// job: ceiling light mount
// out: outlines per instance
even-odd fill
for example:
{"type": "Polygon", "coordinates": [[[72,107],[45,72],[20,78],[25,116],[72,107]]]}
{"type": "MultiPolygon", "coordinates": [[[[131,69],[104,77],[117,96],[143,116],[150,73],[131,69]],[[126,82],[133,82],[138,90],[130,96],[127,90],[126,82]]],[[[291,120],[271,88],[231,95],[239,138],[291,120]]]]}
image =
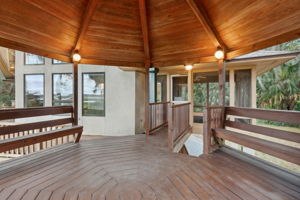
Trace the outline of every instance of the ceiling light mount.
{"type": "Polygon", "coordinates": [[[217,59],[219,60],[224,58],[224,51],[221,47],[217,47],[217,49],[214,55],[216,58],[217,59]]]}
{"type": "Polygon", "coordinates": [[[77,50],[73,53],[72,58],[74,63],[75,62],[79,62],[81,60],[81,56],[77,50]]]}

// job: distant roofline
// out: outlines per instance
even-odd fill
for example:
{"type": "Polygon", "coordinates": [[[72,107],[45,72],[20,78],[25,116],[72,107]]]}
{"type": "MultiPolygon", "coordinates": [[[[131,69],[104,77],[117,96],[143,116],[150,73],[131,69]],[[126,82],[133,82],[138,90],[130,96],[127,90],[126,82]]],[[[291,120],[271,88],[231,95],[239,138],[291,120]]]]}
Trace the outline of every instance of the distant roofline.
{"type": "Polygon", "coordinates": [[[300,51],[287,53],[280,53],[280,50],[279,52],[278,50],[279,54],[270,55],[252,56],[254,57],[248,56],[250,57],[245,56],[237,57],[233,59],[227,60],[227,62],[234,62],[241,61],[256,60],[260,60],[272,58],[278,58],[283,57],[281,58],[288,57],[295,57],[299,55],[300,53],[300,51]]]}

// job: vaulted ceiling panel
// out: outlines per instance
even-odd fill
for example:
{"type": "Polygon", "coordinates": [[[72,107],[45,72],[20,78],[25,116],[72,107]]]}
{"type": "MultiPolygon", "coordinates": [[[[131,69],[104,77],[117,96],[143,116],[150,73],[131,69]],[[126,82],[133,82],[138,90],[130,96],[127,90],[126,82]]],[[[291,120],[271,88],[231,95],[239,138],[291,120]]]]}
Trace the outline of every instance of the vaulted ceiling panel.
{"type": "Polygon", "coordinates": [[[215,50],[215,48],[211,48],[213,45],[205,31],[185,0],[169,0],[163,1],[155,0],[151,0],[148,8],[150,15],[149,14],[150,38],[150,44],[152,56],[152,60],[155,66],[165,65],[167,63],[175,63],[182,60],[189,62],[190,59],[211,56],[215,50]]]}
{"type": "Polygon", "coordinates": [[[118,1],[104,0],[105,1],[100,1],[96,11],[93,16],[83,40],[80,52],[85,55],[85,58],[103,60],[132,62],[143,63],[144,61],[144,56],[142,39],[141,34],[141,28],[139,20],[139,11],[138,2],[135,0],[118,1]]]}
{"type": "Polygon", "coordinates": [[[99,64],[138,67],[148,67],[152,65],[156,67],[204,62],[213,62],[217,60],[213,57],[216,47],[220,46],[226,49],[228,59],[300,37],[300,0],[62,0],[0,0],[0,46],[6,47],[71,62],[72,53],[77,50],[82,56],[81,63],[99,64]]]}
{"type": "Polygon", "coordinates": [[[2,0],[0,3],[0,37],[1,43],[7,44],[5,43],[16,45],[16,49],[20,48],[20,50],[29,48],[33,48],[33,52],[37,51],[40,54],[52,56],[53,55],[62,55],[68,58],[72,49],[77,36],[80,25],[81,15],[86,3],[85,1],[71,0],[61,1],[57,0],[49,1],[40,1],[34,0],[30,1],[26,0],[2,0]],[[67,7],[68,12],[65,11],[67,7]]]}

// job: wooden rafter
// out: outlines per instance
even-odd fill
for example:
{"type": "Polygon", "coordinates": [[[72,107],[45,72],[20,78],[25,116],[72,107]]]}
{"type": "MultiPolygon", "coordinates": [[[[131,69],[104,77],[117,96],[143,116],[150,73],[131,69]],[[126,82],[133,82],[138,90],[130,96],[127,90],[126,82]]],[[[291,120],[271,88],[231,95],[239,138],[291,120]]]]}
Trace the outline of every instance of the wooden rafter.
{"type": "Polygon", "coordinates": [[[150,56],[149,39],[148,25],[147,20],[146,4],[145,0],[139,0],[139,5],[140,19],[142,32],[143,38],[143,42],[145,57],[145,67],[149,68],[150,66],[150,56]]]}
{"type": "Polygon", "coordinates": [[[205,30],[216,47],[220,46],[221,47],[225,50],[227,49],[227,47],[218,33],[215,27],[210,19],[208,14],[206,10],[202,4],[198,1],[196,4],[195,0],[186,0],[188,4],[193,11],[195,15],[200,22],[203,26],[205,30]]]}
{"type": "Polygon", "coordinates": [[[79,50],[81,48],[81,44],[84,37],[88,28],[88,26],[91,20],[94,13],[99,2],[99,0],[89,0],[82,18],[82,20],[79,33],[75,44],[74,46],[74,50],[79,50]]]}

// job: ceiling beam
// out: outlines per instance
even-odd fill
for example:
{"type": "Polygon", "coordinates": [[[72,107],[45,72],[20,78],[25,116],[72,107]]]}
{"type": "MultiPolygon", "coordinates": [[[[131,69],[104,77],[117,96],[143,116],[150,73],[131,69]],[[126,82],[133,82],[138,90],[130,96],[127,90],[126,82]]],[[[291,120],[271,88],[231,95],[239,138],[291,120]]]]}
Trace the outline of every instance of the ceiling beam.
{"type": "Polygon", "coordinates": [[[148,24],[147,19],[146,4],[145,0],[139,0],[139,5],[140,19],[142,32],[143,38],[143,42],[145,58],[145,67],[148,68],[150,67],[151,60],[150,59],[150,49],[149,44],[150,46],[149,39],[148,24]]]}
{"type": "Polygon", "coordinates": [[[210,19],[208,14],[205,8],[201,3],[200,1],[195,2],[195,0],[186,0],[188,4],[194,13],[196,17],[200,22],[203,26],[208,35],[216,47],[218,47],[218,46],[224,49],[225,51],[227,48],[227,47],[218,33],[215,27],[210,19]]]}
{"type": "MultiPolygon", "coordinates": [[[[74,46],[74,50],[72,51],[78,50],[80,50],[82,41],[83,41],[85,35],[88,28],[90,22],[94,13],[99,2],[99,0],[89,0],[82,17],[81,24],[78,36],[74,46]]],[[[72,54],[74,52],[71,52],[71,53],[72,54]]]]}

